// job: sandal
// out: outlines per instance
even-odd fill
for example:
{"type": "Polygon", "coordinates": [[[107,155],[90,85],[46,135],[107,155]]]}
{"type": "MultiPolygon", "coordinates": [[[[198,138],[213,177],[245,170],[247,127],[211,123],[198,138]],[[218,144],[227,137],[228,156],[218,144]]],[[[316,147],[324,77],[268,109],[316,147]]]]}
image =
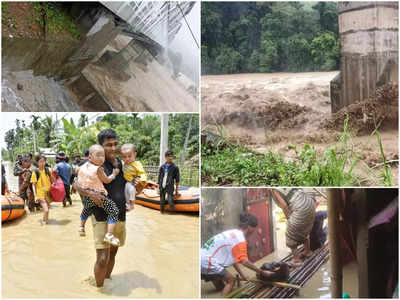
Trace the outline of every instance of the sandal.
{"type": "Polygon", "coordinates": [[[104,242],[105,242],[114,246],[118,247],[120,246],[120,242],[118,238],[117,238],[112,234],[111,233],[107,233],[104,238],[104,242]]]}
{"type": "Polygon", "coordinates": [[[83,226],[80,226],[78,231],[80,236],[86,236],[85,229],[83,226]]]}

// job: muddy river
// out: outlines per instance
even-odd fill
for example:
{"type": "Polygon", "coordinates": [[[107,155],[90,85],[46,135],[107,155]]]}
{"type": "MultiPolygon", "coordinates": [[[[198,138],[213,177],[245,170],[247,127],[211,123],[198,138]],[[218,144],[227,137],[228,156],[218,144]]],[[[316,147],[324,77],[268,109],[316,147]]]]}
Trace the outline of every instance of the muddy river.
{"type": "MultiPolygon", "coordinates": [[[[41,212],[28,213],[16,220],[2,225],[2,296],[6,298],[95,298],[118,297],[153,298],[191,298],[199,296],[199,269],[198,265],[199,249],[199,219],[196,215],[180,214],[167,214],[161,215],[159,211],[136,205],[134,211],[127,213],[127,240],[125,246],[120,248],[116,258],[116,263],[110,280],[106,280],[103,288],[94,287],[93,269],[95,254],[90,220],[87,225],[87,237],[80,237],[78,233],[79,217],[82,206],[77,193],[73,198],[73,205],[63,208],[61,203],[52,203],[50,211],[50,218],[48,226],[41,226],[39,222],[42,216],[41,212]]],[[[10,188],[14,191],[17,183],[8,165],[6,172],[10,188]]]]}
{"type": "MultiPolygon", "coordinates": [[[[322,265],[318,271],[307,281],[304,287],[300,289],[297,298],[331,298],[330,289],[330,262],[328,259],[328,262],[322,265]]],[[[276,250],[269,255],[261,259],[255,263],[258,267],[265,263],[280,260],[290,254],[290,250],[286,246],[285,237],[286,225],[286,221],[280,221],[282,215],[282,211],[274,205],[273,214],[276,221],[275,223],[276,227],[276,250]]],[[[343,267],[343,291],[351,296],[351,298],[358,298],[358,282],[357,263],[353,262],[343,267]]],[[[216,292],[214,287],[211,282],[202,281],[201,290],[202,297],[207,298],[220,298],[221,296],[220,292],[216,292]]],[[[254,278],[254,273],[243,266],[242,269],[249,278],[254,278]]],[[[317,210],[327,210],[327,205],[320,205],[317,210]]],[[[233,267],[231,267],[231,272],[235,274],[233,267]]],[[[324,226],[327,226],[327,220],[325,220],[324,226]]]]}
{"type": "MultiPolygon", "coordinates": [[[[222,124],[228,137],[235,142],[262,153],[275,152],[288,159],[293,159],[296,153],[287,147],[294,146],[300,150],[307,143],[313,146],[320,154],[337,143],[340,130],[321,129],[321,124],[331,117],[330,82],[339,72],[311,72],[309,73],[285,73],[251,74],[217,75],[202,76],[201,91],[202,128],[217,133],[214,124],[222,124]]],[[[381,165],[382,159],[376,136],[368,133],[355,136],[351,138],[352,150],[356,152],[361,159],[354,171],[363,185],[381,186],[380,178],[382,171],[381,165]]],[[[387,160],[396,162],[398,158],[398,131],[397,126],[380,131],[383,149],[387,160]]],[[[392,183],[398,182],[398,168],[396,164],[392,164],[392,183]]]]}

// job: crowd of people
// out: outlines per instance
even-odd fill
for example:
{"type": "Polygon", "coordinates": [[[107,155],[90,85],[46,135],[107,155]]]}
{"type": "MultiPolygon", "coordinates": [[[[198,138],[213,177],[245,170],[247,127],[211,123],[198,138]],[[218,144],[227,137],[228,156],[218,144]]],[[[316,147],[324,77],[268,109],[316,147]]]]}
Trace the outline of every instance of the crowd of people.
{"type": "MultiPolygon", "coordinates": [[[[105,278],[110,278],[118,248],[124,245],[126,238],[125,222],[126,218],[126,212],[133,209],[136,196],[147,184],[147,174],[140,162],[136,160],[137,153],[134,144],[123,144],[119,150],[118,135],[113,129],[104,129],[98,135],[98,144],[92,145],[85,154],[84,158],[77,154],[71,164],[69,157],[63,152],[57,153],[54,166],[50,166],[45,156],[38,153],[24,155],[18,153],[13,172],[18,178],[18,195],[24,199],[30,211],[43,209],[43,218],[40,222],[44,225],[49,221],[49,205],[52,200],[50,189],[61,180],[65,193],[62,201],[64,208],[68,204],[72,205],[71,190],[76,191],[80,195],[83,206],[80,218],[79,235],[85,236],[85,223],[89,216],[93,216],[92,221],[94,241],[96,250],[96,260],[94,268],[95,281],[98,287],[103,286],[105,278]],[[117,156],[121,153],[121,159],[117,156]]],[[[180,180],[179,169],[173,162],[174,156],[173,151],[166,151],[165,156],[165,162],[159,169],[158,183],[153,185],[160,188],[160,211],[164,214],[164,208],[167,201],[170,206],[170,212],[174,211],[174,197],[179,195],[178,189],[180,180]]],[[[2,164],[2,194],[8,194],[8,188],[6,183],[4,166],[2,164]]]]}

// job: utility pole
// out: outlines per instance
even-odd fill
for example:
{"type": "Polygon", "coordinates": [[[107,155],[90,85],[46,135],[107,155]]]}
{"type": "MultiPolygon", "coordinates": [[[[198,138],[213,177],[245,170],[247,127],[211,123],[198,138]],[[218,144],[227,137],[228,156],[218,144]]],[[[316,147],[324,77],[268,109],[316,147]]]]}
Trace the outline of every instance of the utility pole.
{"type": "Polygon", "coordinates": [[[181,157],[181,166],[183,166],[185,161],[185,155],[189,138],[193,116],[193,114],[191,114],[189,120],[189,125],[187,130],[186,135],[184,142],[183,149],[181,157]]]}
{"type": "Polygon", "coordinates": [[[159,165],[161,166],[164,162],[165,158],[165,152],[167,151],[168,147],[168,114],[162,113],[161,115],[160,113],[161,125],[161,131],[160,150],[160,161],[159,165]]]}

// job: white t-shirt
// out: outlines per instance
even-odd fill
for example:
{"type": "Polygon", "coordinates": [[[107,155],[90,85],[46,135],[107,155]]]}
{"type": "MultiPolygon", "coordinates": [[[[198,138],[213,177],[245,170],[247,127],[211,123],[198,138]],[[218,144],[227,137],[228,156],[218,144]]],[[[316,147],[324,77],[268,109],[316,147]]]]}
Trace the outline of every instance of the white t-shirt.
{"type": "Polygon", "coordinates": [[[201,249],[201,274],[217,274],[223,271],[227,267],[244,260],[248,260],[247,249],[247,242],[243,233],[241,230],[234,229],[228,230],[216,235],[208,240],[201,249]]]}

